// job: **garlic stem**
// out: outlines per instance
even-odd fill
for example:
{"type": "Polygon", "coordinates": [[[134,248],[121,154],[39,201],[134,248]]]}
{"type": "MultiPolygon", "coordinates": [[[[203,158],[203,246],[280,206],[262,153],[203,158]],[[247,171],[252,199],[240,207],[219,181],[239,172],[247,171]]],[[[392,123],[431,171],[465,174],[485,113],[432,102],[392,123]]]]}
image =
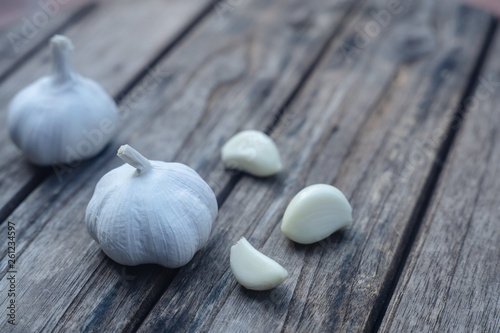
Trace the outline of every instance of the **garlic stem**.
{"type": "Polygon", "coordinates": [[[75,75],[71,64],[70,53],[72,49],[73,51],[73,46],[70,39],[64,36],[60,35],[55,35],[50,39],[53,61],[53,75],[56,81],[60,83],[71,80],[73,79],[75,75]]]}
{"type": "Polygon", "coordinates": [[[143,174],[150,170],[152,166],[150,161],[130,146],[126,144],[127,145],[122,145],[119,149],[117,154],[123,161],[136,168],[138,174],[143,174]]]}

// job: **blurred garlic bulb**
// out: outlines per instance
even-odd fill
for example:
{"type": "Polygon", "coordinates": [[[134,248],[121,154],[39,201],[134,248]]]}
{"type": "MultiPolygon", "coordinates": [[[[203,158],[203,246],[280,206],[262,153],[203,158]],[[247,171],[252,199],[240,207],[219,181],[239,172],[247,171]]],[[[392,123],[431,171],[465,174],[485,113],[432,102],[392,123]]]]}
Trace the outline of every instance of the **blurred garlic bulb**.
{"type": "Polygon", "coordinates": [[[87,227],[91,235],[100,245],[103,251],[112,259],[121,264],[134,266],[139,264],[154,263],[171,268],[179,267],[188,263],[199,249],[207,243],[210,235],[212,224],[216,217],[218,209],[215,195],[209,186],[194,170],[183,164],[157,161],[150,161],[128,145],[123,145],[118,151],[118,156],[127,163],[112,170],[102,177],[96,186],[93,196],[88,205],[85,218],[87,227]]]}
{"type": "Polygon", "coordinates": [[[290,239],[298,243],[305,244],[313,243],[321,240],[329,236],[338,230],[350,227],[353,221],[352,216],[352,209],[347,199],[342,192],[333,186],[325,184],[316,184],[307,187],[300,191],[291,201],[285,211],[281,227],[283,234],[290,239]]]}
{"type": "Polygon", "coordinates": [[[274,175],[282,170],[282,164],[278,149],[273,141],[269,136],[262,132],[254,130],[247,130],[234,135],[222,148],[221,153],[223,162],[226,168],[244,171],[255,176],[264,177],[274,175]]]}
{"type": "Polygon", "coordinates": [[[9,132],[12,140],[31,162],[42,166],[65,163],[67,164],[92,157],[103,149],[115,133],[119,119],[116,105],[112,98],[95,82],[81,76],[74,72],[70,60],[70,52],[73,48],[71,41],[66,36],[56,35],[50,39],[52,53],[53,71],[51,75],[39,79],[16,94],[10,105],[8,118],[9,132]]]}

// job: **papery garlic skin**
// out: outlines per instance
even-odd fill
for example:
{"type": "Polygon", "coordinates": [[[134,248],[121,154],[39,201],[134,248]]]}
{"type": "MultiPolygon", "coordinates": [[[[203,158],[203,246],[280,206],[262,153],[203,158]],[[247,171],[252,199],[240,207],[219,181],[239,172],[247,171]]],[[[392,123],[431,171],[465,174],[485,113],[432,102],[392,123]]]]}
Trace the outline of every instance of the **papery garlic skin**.
{"type": "Polygon", "coordinates": [[[337,231],[351,226],[353,221],[352,216],[352,209],[347,199],[341,191],[331,185],[321,184],[315,184],[307,187],[300,191],[292,200],[289,204],[284,214],[281,229],[284,235],[295,242],[303,244],[310,244],[324,239],[337,231]]]}
{"type": "Polygon", "coordinates": [[[288,274],[286,270],[278,263],[257,250],[242,236],[239,241],[231,247],[230,256],[230,266],[233,274],[237,281],[246,288],[259,291],[271,289],[281,284],[287,278],[288,274]]]}
{"type": "Polygon", "coordinates": [[[154,263],[170,268],[176,268],[187,264],[193,257],[208,241],[213,223],[218,213],[216,197],[209,185],[192,168],[179,163],[169,163],[158,161],[149,161],[128,145],[120,147],[118,155],[128,163],[110,171],[100,179],[88,206],[85,219],[89,233],[100,245],[105,254],[118,263],[133,266],[141,264],[154,263]]]}
{"type": "Polygon", "coordinates": [[[70,59],[70,53],[73,48],[71,41],[64,36],[56,35],[50,41],[52,51],[53,71],[51,75],[39,79],[18,92],[10,103],[8,115],[9,133],[12,140],[32,163],[43,166],[54,164],[68,164],[95,156],[107,145],[117,130],[119,119],[117,107],[113,100],[100,85],[89,79],[82,77],[73,71],[70,59]]]}
{"type": "Polygon", "coordinates": [[[269,136],[262,132],[254,130],[247,130],[237,134],[224,144],[221,151],[222,160],[226,168],[244,171],[255,176],[264,177],[274,175],[282,170],[282,164],[277,146],[269,136]]]}

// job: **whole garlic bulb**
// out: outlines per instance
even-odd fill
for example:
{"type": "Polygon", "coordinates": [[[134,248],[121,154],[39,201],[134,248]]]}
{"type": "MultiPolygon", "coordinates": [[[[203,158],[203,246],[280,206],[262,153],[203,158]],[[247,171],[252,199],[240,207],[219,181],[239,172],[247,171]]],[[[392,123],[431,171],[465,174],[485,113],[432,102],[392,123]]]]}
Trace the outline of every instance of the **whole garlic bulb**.
{"type": "Polygon", "coordinates": [[[176,268],[187,264],[193,257],[195,253],[207,243],[218,209],[215,195],[207,183],[191,168],[183,164],[148,160],[127,144],[118,149],[118,156],[128,163],[112,170],[102,177],[96,186],[93,196],[88,205],[85,218],[87,227],[91,235],[100,245],[105,253],[112,259],[121,264],[134,266],[139,264],[154,263],[171,268],[176,268]]]}
{"type": "Polygon", "coordinates": [[[44,166],[53,164],[70,163],[92,157],[101,151],[114,135],[119,119],[116,105],[112,98],[95,82],[81,76],[74,72],[70,60],[70,52],[73,48],[71,41],[66,36],[56,35],[50,41],[52,51],[53,71],[51,75],[39,79],[16,94],[10,105],[8,119],[10,136],[13,141],[32,163],[44,166]]]}

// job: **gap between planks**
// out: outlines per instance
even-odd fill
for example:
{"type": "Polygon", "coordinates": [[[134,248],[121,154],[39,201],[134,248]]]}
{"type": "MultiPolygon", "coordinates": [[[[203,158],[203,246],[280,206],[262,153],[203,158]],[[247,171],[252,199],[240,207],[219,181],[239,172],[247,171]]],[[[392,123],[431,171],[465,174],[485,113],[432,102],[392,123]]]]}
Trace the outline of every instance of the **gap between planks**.
{"type": "Polygon", "coordinates": [[[439,181],[428,211],[421,226],[398,285],[381,325],[381,331],[427,331],[498,332],[499,319],[498,286],[499,257],[498,198],[498,156],[498,114],[495,107],[498,103],[498,77],[499,31],[497,27],[491,48],[476,88],[468,102],[474,101],[474,105],[468,109],[439,181]],[[471,190],[460,191],[468,186],[471,190]]]}
{"type": "Polygon", "coordinates": [[[492,46],[494,39],[495,33],[498,27],[498,20],[492,18],[491,22],[481,49],[480,55],[463,93],[458,106],[447,129],[445,138],[441,145],[433,162],[432,168],[427,178],[422,192],[419,197],[413,213],[415,217],[410,223],[410,227],[405,238],[409,239],[404,244],[403,248],[395,252],[401,253],[401,259],[395,265],[393,269],[394,275],[392,279],[387,281],[377,302],[378,306],[371,311],[376,312],[380,311],[371,332],[378,332],[387,311],[403,272],[425,216],[428,211],[442,172],[450,152],[454,144],[456,137],[469,110],[465,105],[468,97],[472,96],[479,82],[479,78],[485,65],[485,61],[492,46]]]}

